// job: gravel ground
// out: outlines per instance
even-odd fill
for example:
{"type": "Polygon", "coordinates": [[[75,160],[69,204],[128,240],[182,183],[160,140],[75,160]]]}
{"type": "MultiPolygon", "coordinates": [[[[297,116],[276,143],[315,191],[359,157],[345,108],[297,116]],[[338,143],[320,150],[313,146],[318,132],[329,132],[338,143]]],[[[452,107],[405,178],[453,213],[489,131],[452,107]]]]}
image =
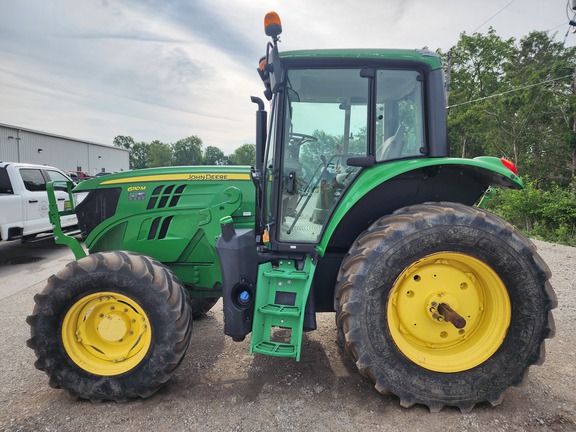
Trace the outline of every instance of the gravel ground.
{"type": "MultiPolygon", "coordinates": [[[[496,407],[481,405],[464,415],[456,409],[447,408],[433,415],[424,407],[401,408],[395,396],[384,396],[375,391],[371,383],[357,373],[353,364],[337,345],[333,314],[319,314],[319,330],[305,335],[301,361],[249,355],[249,342],[235,343],[223,335],[221,304],[217,304],[206,318],[195,322],[190,350],[172,380],[150,399],[122,404],[75,401],[63,391],[49,388],[47,376],[34,368],[35,355],[25,344],[30,332],[24,318],[32,312],[34,294],[42,290],[47,276],[39,273],[47,264],[25,263],[20,276],[0,258],[0,322],[2,330],[0,385],[0,431],[77,431],[100,430],[135,431],[150,430],[189,431],[266,431],[270,430],[295,431],[305,430],[328,431],[388,430],[395,431],[576,431],[576,302],[573,289],[576,278],[576,248],[535,241],[540,253],[553,271],[552,284],[558,296],[559,306],[554,312],[557,330],[555,339],[547,341],[547,356],[543,366],[531,368],[528,380],[524,386],[507,391],[502,404],[496,407]],[[14,292],[14,277],[24,284],[25,276],[38,276],[18,292],[14,292]]],[[[58,257],[51,261],[56,270],[72,257],[60,248],[58,257]]]]}

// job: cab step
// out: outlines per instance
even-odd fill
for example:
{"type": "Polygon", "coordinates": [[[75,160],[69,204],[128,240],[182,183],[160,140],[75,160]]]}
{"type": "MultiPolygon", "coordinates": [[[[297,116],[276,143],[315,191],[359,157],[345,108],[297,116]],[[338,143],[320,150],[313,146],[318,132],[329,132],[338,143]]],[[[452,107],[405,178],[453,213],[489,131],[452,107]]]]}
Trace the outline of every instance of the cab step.
{"type": "Polygon", "coordinates": [[[305,309],[315,269],[315,265],[310,257],[305,260],[302,270],[296,269],[294,260],[281,260],[277,264],[265,263],[259,266],[250,352],[280,357],[294,357],[299,361],[300,355],[305,309]]]}

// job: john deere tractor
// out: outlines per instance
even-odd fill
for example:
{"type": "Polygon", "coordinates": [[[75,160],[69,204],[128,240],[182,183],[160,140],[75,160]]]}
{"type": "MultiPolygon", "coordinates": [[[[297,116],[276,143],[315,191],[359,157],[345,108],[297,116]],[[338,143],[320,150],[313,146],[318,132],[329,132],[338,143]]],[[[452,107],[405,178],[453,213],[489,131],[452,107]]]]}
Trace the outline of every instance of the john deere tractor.
{"type": "Polygon", "coordinates": [[[529,367],[544,361],[544,341],[555,333],[551,312],[556,305],[548,268],[536,252],[534,245],[511,225],[478,206],[491,188],[520,189],[523,185],[513,164],[495,157],[449,158],[443,72],[440,58],[430,51],[374,49],[279,52],[280,19],[272,12],[265,19],[266,34],[271,37],[258,69],[268,106],[256,96],[256,163],[253,168],[224,166],[158,168],[120,173],[67,186],[70,194],[87,193],[87,197],[74,208],[59,213],[53,199],[50,210],[58,242],[70,245],[77,259],[49,279],[43,292],[36,296],[28,344],[37,355],[36,367],[46,372],[52,385],[83,399],[120,401],[151,396],[169,379],[183,359],[191,340],[192,318],[203,314],[223,298],[224,333],[239,343],[249,336],[250,353],[300,359],[303,332],[315,330],[317,312],[335,312],[338,335],[361,374],[372,380],[378,392],[397,394],[403,407],[424,403],[433,412],[452,405],[466,412],[479,402],[500,403],[505,389],[522,383],[529,367]],[[89,255],[75,238],[62,234],[58,217],[69,212],[76,213],[89,255]]]}

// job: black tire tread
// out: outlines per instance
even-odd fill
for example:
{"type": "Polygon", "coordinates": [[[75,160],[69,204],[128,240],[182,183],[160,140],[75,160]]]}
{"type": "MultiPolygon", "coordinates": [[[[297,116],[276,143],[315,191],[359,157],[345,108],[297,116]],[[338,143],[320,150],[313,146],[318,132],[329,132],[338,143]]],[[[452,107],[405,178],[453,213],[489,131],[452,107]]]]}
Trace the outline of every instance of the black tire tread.
{"type": "MultiPolygon", "coordinates": [[[[68,263],[60,272],[50,277],[44,290],[34,296],[35,306],[33,312],[26,320],[31,328],[31,336],[26,345],[34,350],[37,358],[34,366],[48,375],[50,387],[65,389],[73,397],[95,401],[110,400],[122,402],[136,398],[145,398],[150,396],[169,380],[183,359],[189,345],[192,325],[191,314],[182,285],[169,269],[152,258],[126,251],[114,251],[92,254],[80,260],[68,263]],[[57,329],[59,315],[63,315],[62,305],[71,301],[71,294],[68,288],[69,282],[75,278],[96,272],[100,274],[119,272],[129,273],[142,285],[155,287],[156,293],[165,299],[168,310],[162,313],[168,313],[174,328],[167,346],[163,346],[162,364],[154,365],[155,376],[150,379],[142,377],[140,385],[129,385],[109,394],[97,386],[91,387],[81,380],[70,379],[70,373],[63,373],[62,369],[69,366],[62,365],[61,359],[55,358],[54,351],[51,346],[61,346],[61,337],[57,329]]],[[[122,387],[118,382],[121,378],[109,385],[122,387]]]]}
{"type": "Polygon", "coordinates": [[[440,215],[455,223],[464,215],[475,220],[479,224],[488,226],[530,262],[537,279],[544,287],[544,295],[546,299],[547,319],[538,349],[524,370],[510,380],[510,385],[519,386],[525,381],[530,365],[540,365],[544,361],[545,353],[544,339],[554,336],[555,328],[551,310],[557,306],[557,300],[549,280],[551,273],[544,261],[535,253],[536,247],[522,234],[507,222],[481,209],[452,203],[425,203],[400,209],[391,215],[380,218],[358,237],[343,260],[338,276],[335,294],[336,323],[339,337],[344,343],[345,350],[353,357],[360,373],[373,381],[377,390],[382,393],[394,393],[399,397],[401,406],[409,407],[417,403],[425,405],[433,412],[440,411],[445,405],[456,406],[463,412],[469,412],[477,403],[486,401],[493,405],[497,405],[502,402],[503,390],[487,395],[484,400],[471,400],[452,401],[448,404],[429,398],[409,394],[400,389],[393,390],[389,384],[371,364],[370,356],[366,355],[361,331],[350,317],[361,307],[353,298],[353,293],[362,286],[369,262],[380,254],[382,246],[382,239],[386,239],[387,244],[394,244],[394,240],[403,238],[409,233],[414,233],[430,226],[429,220],[440,215]]]}
{"type": "Polygon", "coordinates": [[[200,319],[206,316],[207,312],[212,309],[214,305],[219,301],[219,297],[201,297],[199,298],[191,298],[190,303],[192,311],[192,318],[195,320],[200,319]]]}

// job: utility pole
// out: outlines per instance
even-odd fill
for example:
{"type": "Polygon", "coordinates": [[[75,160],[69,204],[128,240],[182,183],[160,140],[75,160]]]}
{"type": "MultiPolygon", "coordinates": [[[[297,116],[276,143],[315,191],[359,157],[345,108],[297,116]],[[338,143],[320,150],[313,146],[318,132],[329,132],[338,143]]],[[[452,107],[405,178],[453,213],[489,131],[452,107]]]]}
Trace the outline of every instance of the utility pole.
{"type": "MultiPolygon", "coordinates": [[[[572,193],[576,195],[576,173],[575,175],[576,169],[576,111],[573,118],[573,134],[572,141],[574,145],[572,149],[572,162],[571,166],[572,176],[572,193]]],[[[576,95],[576,66],[573,73],[573,94],[576,95]]],[[[573,0],[573,4],[576,8],[576,0],[573,0]]]]}
{"type": "Polygon", "coordinates": [[[450,83],[451,76],[452,60],[452,51],[450,50],[447,55],[448,62],[447,67],[446,75],[445,92],[446,106],[448,107],[449,106],[448,99],[449,101],[450,83]]]}

